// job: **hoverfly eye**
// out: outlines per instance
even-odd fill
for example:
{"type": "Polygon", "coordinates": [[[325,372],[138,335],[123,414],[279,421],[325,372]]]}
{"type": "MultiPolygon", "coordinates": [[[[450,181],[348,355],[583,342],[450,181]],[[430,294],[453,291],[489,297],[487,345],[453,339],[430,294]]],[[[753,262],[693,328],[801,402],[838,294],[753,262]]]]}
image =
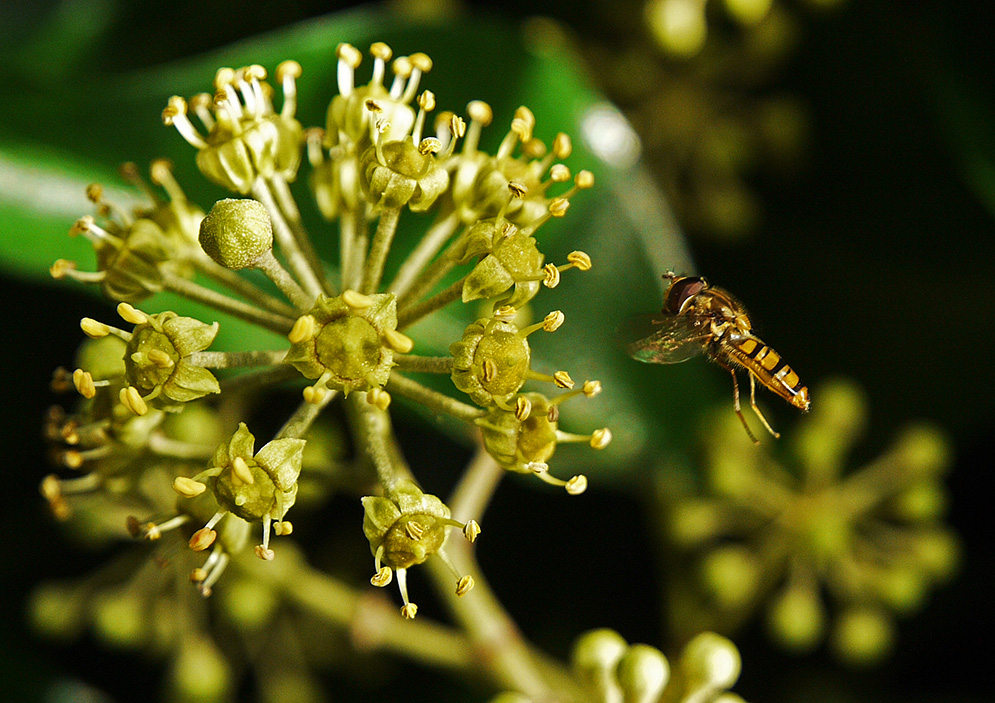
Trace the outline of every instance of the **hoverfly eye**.
{"type": "Polygon", "coordinates": [[[680,314],[690,300],[707,286],[702,278],[685,277],[674,280],[667,292],[663,308],[664,312],[674,315],[680,314]]]}

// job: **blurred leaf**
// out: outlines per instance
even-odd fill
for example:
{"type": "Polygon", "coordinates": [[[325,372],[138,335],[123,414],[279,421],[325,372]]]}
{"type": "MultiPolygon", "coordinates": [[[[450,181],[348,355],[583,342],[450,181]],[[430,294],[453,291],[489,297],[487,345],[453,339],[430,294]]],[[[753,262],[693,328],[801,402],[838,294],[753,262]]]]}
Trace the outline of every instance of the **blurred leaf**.
{"type": "MultiPolygon", "coordinates": [[[[538,371],[568,369],[579,383],[588,378],[600,380],[606,390],[595,399],[577,399],[563,406],[564,427],[579,432],[609,425],[616,439],[604,452],[562,448],[555,459],[558,472],[583,471],[603,477],[623,477],[686,447],[702,400],[696,378],[720,378],[700,362],[674,368],[647,366],[627,358],[616,331],[630,317],[659,310],[662,288],[660,275],[666,268],[693,271],[688,252],[660,194],[632,157],[613,166],[623,152],[601,145],[599,158],[590,146],[632,136],[620,115],[591,89],[564,33],[549,21],[533,21],[522,32],[489,19],[465,18],[440,24],[416,24],[378,9],[366,9],[318,19],[171,65],[128,75],[91,75],[83,71],[69,82],[24,86],[0,118],[0,234],[4,242],[3,269],[29,278],[46,279],[48,265],[59,256],[92,262],[83,242],[70,241],[65,234],[73,219],[91,210],[82,193],[89,181],[117,182],[110,168],[127,159],[143,164],[158,156],[170,157],[189,196],[204,208],[226,194],[206,184],[194,167],[192,149],[171,129],[164,128],[158,117],[170,94],[189,96],[208,88],[218,66],[258,63],[270,68],[290,57],[302,64],[298,116],[304,124],[324,124],[327,103],[337,91],[335,48],[343,40],[362,47],[381,39],[402,52],[424,50],[432,56],[435,66],[422,84],[436,93],[440,108],[461,112],[468,101],[482,98],[493,106],[496,121],[485,133],[485,146],[497,146],[518,104],[527,104],[537,116],[537,136],[549,141],[559,130],[572,135],[575,146],[569,166],[595,172],[597,186],[573,199],[568,217],[545,224],[538,234],[547,260],[562,264],[571,250],[587,250],[596,264],[590,272],[567,271],[559,288],[544,292],[532,303],[536,317],[560,308],[568,321],[556,334],[533,336],[538,371]]],[[[453,306],[416,327],[416,338],[441,340],[434,351],[443,353],[475,312],[453,306]]],[[[280,340],[245,323],[224,320],[217,348],[271,348],[280,340]]],[[[302,196],[300,200],[318,249],[332,260],[337,239],[302,196]]],[[[164,295],[152,303],[211,321],[217,314],[164,295]]]]}

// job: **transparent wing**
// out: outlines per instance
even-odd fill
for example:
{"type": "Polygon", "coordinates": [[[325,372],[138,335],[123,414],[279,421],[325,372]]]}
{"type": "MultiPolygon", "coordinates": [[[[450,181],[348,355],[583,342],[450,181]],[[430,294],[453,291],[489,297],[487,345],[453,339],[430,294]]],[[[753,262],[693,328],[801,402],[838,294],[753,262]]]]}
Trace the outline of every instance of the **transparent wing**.
{"type": "Polygon", "coordinates": [[[670,364],[682,362],[703,352],[705,338],[690,323],[688,317],[676,316],[656,320],[657,329],[653,333],[626,346],[627,353],[635,359],[647,363],[670,364]]]}

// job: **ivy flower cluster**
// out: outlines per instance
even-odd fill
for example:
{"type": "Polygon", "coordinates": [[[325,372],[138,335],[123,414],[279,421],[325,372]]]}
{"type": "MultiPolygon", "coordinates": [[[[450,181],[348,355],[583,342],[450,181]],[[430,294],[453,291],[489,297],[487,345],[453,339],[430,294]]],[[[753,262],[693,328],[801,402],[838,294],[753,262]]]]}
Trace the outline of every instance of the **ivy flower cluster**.
{"type": "Polygon", "coordinates": [[[96,270],[86,271],[71,260],[54,262],[51,275],[97,286],[117,303],[122,325],[85,318],[80,326],[88,338],[74,369],[57,371],[52,387],[82,396],[74,413],[53,409],[45,425],[59,469],[43,480],[41,490],[60,519],[110,501],[129,515],[120,528],[148,541],[179,533],[195,561],[186,576],[207,597],[232,565],[244,576],[243,551],[270,562],[281,552],[270,540],[289,535],[313,425],[326,407],[339,403],[352,432],[353,464],[365,471],[362,530],[371,546],[375,587],[398,582],[407,620],[418,612],[407,591],[406,570],[435,556],[453,572],[458,597],[471,591],[475,579],[459,571],[444,547],[454,528],[473,543],[481,528],[470,515],[454,518],[443,500],[422,490],[393,438],[389,407],[397,395],[459,421],[501,468],[534,475],[574,496],[586,490],[586,476],[556,477],[549,465],[559,444],[579,442],[599,451],[612,441],[607,427],[583,435],[560,429],[560,406],[572,398],[597,396],[602,386],[594,379],[577,384],[565,369],[547,369],[531,354],[529,335],[554,332],[568,321],[555,309],[533,324],[527,320],[541,291],[593,266],[589,255],[575,250],[561,265],[545,261],[539,228],[567,214],[572,197],[594,185],[589,171],[573,172],[562,162],[572,154],[570,138],[561,132],[548,144],[535,136],[536,118],[520,106],[494,153],[485,152],[480,137],[495,118],[488,104],[474,100],[462,115],[436,111],[436,96],[421,85],[433,62],[424,54],[394,57],[391,48],[379,42],[370,47],[372,70],[368,84],[357,84],[363,53],[344,43],[337,50],[337,89],[323,126],[304,128],[296,115],[301,65],[289,60],[275,68],[275,88],[262,65],[219,69],[210,92],[168,99],[161,119],[194,149],[197,167],[207,179],[232,194],[203,210],[186,196],[167,161],[154,162],[147,182],[133,164],[122,168],[123,177],[145,193],[148,204],[130,210],[109,201],[98,184],[87,189],[97,213],[78,219],[69,234],[88,238],[96,253],[96,270]],[[297,383],[299,404],[268,442],[258,442],[250,427],[265,424],[246,411],[263,390],[297,383]],[[321,260],[290,186],[299,180],[307,183],[327,227],[337,228],[339,261],[321,260]],[[276,348],[234,352],[213,348],[232,317],[282,337],[276,348]],[[416,324],[445,307],[471,309],[464,332],[456,340],[418,337],[416,324]],[[203,320],[152,307],[163,290],[215,308],[219,317],[203,320]],[[430,223],[413,247],[395,236],[412,212],[430,223]],[[185,415],[211,417],[199,428],[175,420],[185,415]],[[422,381],[432,373],[443,383],[422,381]]]}
{"type": "Polygon", "coordinates": [[[707,451],[707,494],[684,498],[670,510],[668,532],[677,547],[696,555],[693,579],[698,583],[698,613],[676,614],[699,627],[703,621],[728,632],[759,610],[764,610],[769,631],[777,642],[794,651],[809,651],[828,637],[835,654],[854,665],[875,662],[889,651],[894,637],[894,617],[920,608],[931,588],[951,578],[958,561],[957,537],[943,523],[946,495],[942,480],[950,459],[947,441],[937,429],[924,423],[906,428],[883,454],[859,469],[847,470],[847,457],[865,427],[867,406],[857,386],[843,381],[828,384],[818,395],[824,400],[790,441],[795,460],[787,465],[760,451],[746,451],[734,424],[711,423],[707,451]]]}

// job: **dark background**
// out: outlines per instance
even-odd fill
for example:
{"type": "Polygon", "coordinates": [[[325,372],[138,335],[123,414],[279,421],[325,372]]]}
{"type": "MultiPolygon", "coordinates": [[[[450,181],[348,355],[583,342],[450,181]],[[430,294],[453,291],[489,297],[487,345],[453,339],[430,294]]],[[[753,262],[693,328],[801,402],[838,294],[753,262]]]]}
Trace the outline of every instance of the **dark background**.
{"type": "MultiPolygon", "coordinates": [[[[758,234],[735,243],[718,242],[703,233],[689,232],[699,270],[732,291],[745,292],[765,336],[809,379],[845,375],[859,380],[871,397],[870,447],[883,448],[901,425],[924,417],[948,429],[956,448],[956,466],[949,479],[952,502],[949,521],[965,542],[962,576],[933,595],[923,612],[900,623],[897,651],[885,665],[861,673],[841,669],[823,652],[800,660],[773,651],[758,630],[737,639],[746,665],[736,690],[748,700],[972,701],[991,695],[987,661],[992,626],[990,500],[995,380],[993,369],[993,221],[982,190],[970,176],[973,157],[995,142],[993,18],[970,3],[894,3],[883,0],[852,0],[837,11],[818,16],[803,13],[799,48],[779,79],[779,87],[801,98],[811,110],[811,138],[805,163],[790,179],[756,174],[750,180],[764,207],[758,234]]],[[[79,338],[69,333],[84,315],[101,318],[99,304],[3,278],[4,383],[8,385],[4,443],[8,561],[13,560],[0,613],[0,660],[15,700],[32,700],[58,675],[93,682],[115,700],[130,701],[134,691],[155,686],[160,670],[142,657],[110,653],[86,641],[68,647],[37,641],[23,624],[23,598],[36,580],[86,572],[94,557],[67,546],[46,516],[35,486],[46,469],[37,427],[51,399],[43,383],[53,368],[70,360],[79,338]]],[[[326,2],[253,2],[174,2],[160,5],[124,4],[105,16],[107,34],[97,59],[105,70],[123,70],[189,55],[328,11],[326,2]]],[[[537,12],[565,22],[580,38],[597,37],[599,10],[579,3],[472,3],[473,10],[512,20],[537,12]]],[[[610,623],[632,641],[660,641],[658,621],[633,607],[654,597],[649,590],[618,603],[594,605],[578,619],[583,626],[610,623]]],[[[637,506],[621,495],[599,495],[562,507],[563,535],[545,533],[543,541],[574,540],[588,510],[631,516],[613,528],[635,536],[644,531],[637,506]]],[[[507,543],[530,543],[530,527],[514,517],[551,507],[515,482],[502,488],[488,517],[507,543]]],[[[584,596],[589,568],[580,562],[547,602],[508,602],[529,635],[543,642],[548,609],[584,596]]],[[[14,40],[27,34],[45,11],[44,4],[13,2],[0,8],[0,28],[14,40]]],[[[498,594],[511,594],[533,566],[512,555],[489,570],[498,594]]],[[[628,569],[650,551],[636,542],[631,553],[596,552],[586,557],[606,574],[628,569]]],[[[427,680],[415,669],[404,682],[427,680]]]]}

